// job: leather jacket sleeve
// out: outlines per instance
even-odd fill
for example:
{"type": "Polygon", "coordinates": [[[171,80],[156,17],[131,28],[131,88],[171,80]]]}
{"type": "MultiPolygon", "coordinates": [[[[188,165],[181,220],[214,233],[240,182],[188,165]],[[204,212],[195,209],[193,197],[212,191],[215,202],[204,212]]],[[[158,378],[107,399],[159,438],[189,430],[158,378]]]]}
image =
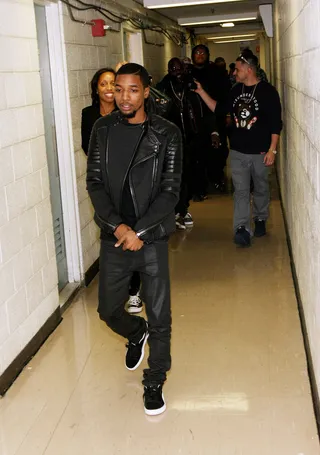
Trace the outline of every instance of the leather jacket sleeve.
{"type": "Polygon", "coordinates": [[[145,214],[136,224],[134,228],[139,238],[143,241],[145,233],[161,224],[164,219],[173,212],[178,202],[181,182],[182,164],[182,139],[180,131],[176,126],[169,135],[168,144],[163,165],[161,179],[160,192],[154,200],[145,214]]]}
{"type": "Polygon", "coordinates": [[[117,213],[102,179],[101,155],[100,150],[97,132],[97,127],[95,123],[92,132],[89,144],[87,167],[87,189],[95,211],[95,216],[97,224],[107,232],[112,234],[122,222],[121,216],[117,213]]]}

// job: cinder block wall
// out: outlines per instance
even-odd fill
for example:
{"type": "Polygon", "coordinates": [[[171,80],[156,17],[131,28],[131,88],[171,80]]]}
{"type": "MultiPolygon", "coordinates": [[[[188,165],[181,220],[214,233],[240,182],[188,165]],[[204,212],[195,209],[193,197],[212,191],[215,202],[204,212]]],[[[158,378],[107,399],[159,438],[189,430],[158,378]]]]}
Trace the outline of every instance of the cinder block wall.
{"type": "Polygon", "coordinates": [[[320,193],[320,83],[318,72],[320,61],[320,2],[316,0],[275,0],[275,41],[276,75],[277,86],[282,97],[284,126],[281,142],[281,151],[278,160],[282,196],[292,244],[294,260],[299,283],[318,388],[320,392],[320,193]]]}
{"type": "Polygon", "coordinates": [[[59,305],[57,285],[57,272],[55,255],[44,131],[34,6],[32,0],[15,1],[9,0],[1,0],[0,5],[0,193],[0,375],[4,371],[51,315],[59,305]]]}

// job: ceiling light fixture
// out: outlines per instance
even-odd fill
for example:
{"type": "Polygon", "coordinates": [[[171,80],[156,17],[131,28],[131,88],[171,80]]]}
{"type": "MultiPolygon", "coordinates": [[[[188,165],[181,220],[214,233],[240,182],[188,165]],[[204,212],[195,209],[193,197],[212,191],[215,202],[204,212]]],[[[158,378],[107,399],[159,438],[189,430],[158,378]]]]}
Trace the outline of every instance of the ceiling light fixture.
{"type": "Polygon", "coordinates": [[[249,21],[257,19],[257,13],[250,12],[252,13],[244,13],[234,14],[233,16],[221,15],[206,16],[198,17],[178,18],[178,22],[180,26],[201,25],[219,23],[230,23],[242,21],[249,21]]]}
{"type": "Polygon", "coordinates": [[[239,38],[256,37],[256,34],[239,34],[235,35],[222,36],[210,37],[206,39],[208,40],[219,40],[224,39],[239,38]]]}
{"type": "Polygon", "coordinates": [[[185,0],[176,0],[172,2],[164,3],[164,0],[144,0],[144,7],[149,8],[147,9],[164,8],[168,8],[186,6],[204,5],[209,4],[226,3],[230,3],[238,1],[243,1],[241,0],[189,0],[191,1],[185,0]]]}
{"type": "Polygon", "coordinates": [[[218,41],[214,41],[214,44],[222,44],[236,42],[242,42],[253,41],[257,39],[255,38],[251,38],[247,39],[242,39],[228,40],[218,41]]]}
{"type": "Polygon", "coordinates": [[[236,25],[232,22],[228,22],[226,23],[221,23],[220,26],[226,28],[234,27],[236,25]]]}

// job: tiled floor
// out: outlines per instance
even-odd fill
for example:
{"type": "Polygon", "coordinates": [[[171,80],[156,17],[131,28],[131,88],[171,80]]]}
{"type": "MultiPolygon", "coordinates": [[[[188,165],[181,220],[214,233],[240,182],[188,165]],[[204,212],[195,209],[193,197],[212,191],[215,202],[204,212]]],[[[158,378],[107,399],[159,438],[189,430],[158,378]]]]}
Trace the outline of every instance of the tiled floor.
{"type": "Polygon", "coordinates": [[[107,329],[96,315],[97,281],[80,294],[65,314],[63,322],[30,363],[0,403],[0,455],[141,455],[145,454],[170,455],[319,455],[320,451],[311,399],[304,351],[279,200],[273,201],[269,236],[255,241],[251,249],[236,249],[232,242],[232,200],[230,196],[216,196],[203,203],[191,206],[196,225],[192,231],[175,235],[171,242],[173,336],[172,345],[173,367],[164,389],[168,407],[167,412],[160,417],[145,417],[142,405],[141,368],[132,373],[124,369],[124,341],[107,329]]]}

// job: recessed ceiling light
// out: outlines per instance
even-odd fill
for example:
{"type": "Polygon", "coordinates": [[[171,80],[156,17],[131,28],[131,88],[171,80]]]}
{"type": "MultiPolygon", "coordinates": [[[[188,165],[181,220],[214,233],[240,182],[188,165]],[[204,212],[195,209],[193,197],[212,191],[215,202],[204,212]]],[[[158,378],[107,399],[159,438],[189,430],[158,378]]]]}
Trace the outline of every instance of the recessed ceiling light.
{"type": "Polygon", "coordinates": [[[222,36],[210,37],[206,39],[208,40],[218,40],[222,39],[241,38],[254,37],[256,36],[255,32],[254,34],[240,34],[234,35],[222,36]]]}
{"type": "Polygon", "coordinates": [[[211,16],[188,18],[178,18],[178,22],[180,26],[201,25],[219,23],[230,23],[242,21],[249,21],[258,19],[256,14],[249,15],[243,14],[236,14],[238,15],[231,16],[221,15],[211,16]]]}
{"type": "Polygon", "coordinates": [[[236,25],[232,22],[229,22],[225,23],[221,23],[220,26],[225,28],[229,27],[233,27],[236,25]]]}
{"type": "Polygon", "coordinates": [[[257,39],[255,38],[251,38],[247,39],[242,39],[228,40],[218,41],[214,41],[214,44],[222,44],[234,42],[240,42],[253,41],[257,39]]]}
{"type": "Polygon", "coordinates": [[[191,1],[185,0],[176,0],[172,2],[164,3],[164,0],[144,0],[144,6],[149,9],[162,8],[168,8],[184,6],[204,5],[208,4],[227,3],[229,3],[238,1],[242,1],[240,0],[189,0],[191,1]]]}

